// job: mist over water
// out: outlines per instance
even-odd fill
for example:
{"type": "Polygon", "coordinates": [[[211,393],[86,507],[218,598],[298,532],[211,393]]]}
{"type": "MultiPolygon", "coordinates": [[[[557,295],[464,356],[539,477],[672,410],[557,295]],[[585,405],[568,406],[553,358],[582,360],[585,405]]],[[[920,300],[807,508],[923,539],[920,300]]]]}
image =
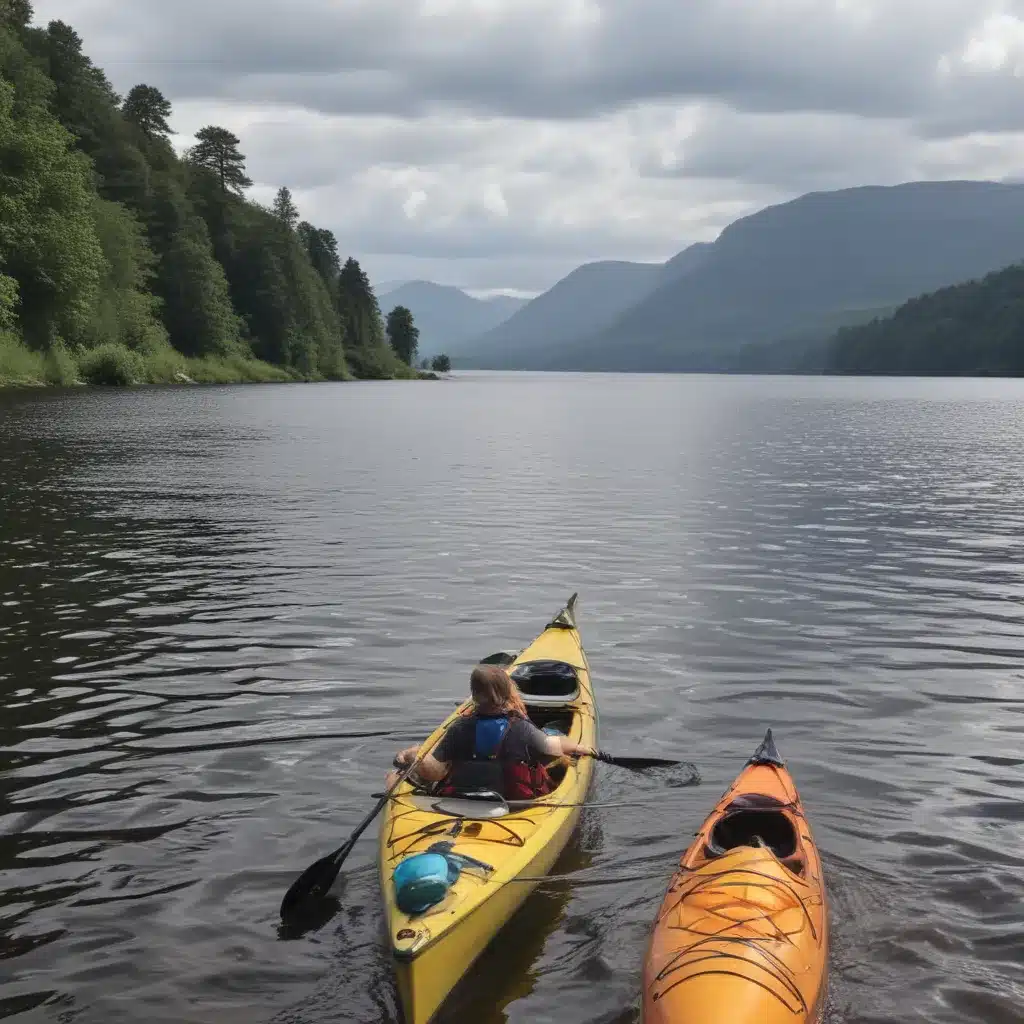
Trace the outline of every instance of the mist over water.
{"type": "Polygon", "coordinates": [[[677,857],[770,725],[798,784],[828,872],[833,939],[830,1024],[1024,1021],[1024,382],[477,373],[442,381],[0,395],[0,1016],[21,1022],[397,1022],[398,1006],[381,929],[373,827],[345,865],[336,914],[303,938],[278,937],[279,898],[301,868],[338,845],[371,806],[395,750],[423,738],[463,694],[475,659],[526,644],[574,590],[598,698],[603,749],[682,757],[699,765],[700,787],[599,765],[592,806],[560,864],[450,999],[443,1021],[637,1022],[640,966],[648,931],[677,857]]]}

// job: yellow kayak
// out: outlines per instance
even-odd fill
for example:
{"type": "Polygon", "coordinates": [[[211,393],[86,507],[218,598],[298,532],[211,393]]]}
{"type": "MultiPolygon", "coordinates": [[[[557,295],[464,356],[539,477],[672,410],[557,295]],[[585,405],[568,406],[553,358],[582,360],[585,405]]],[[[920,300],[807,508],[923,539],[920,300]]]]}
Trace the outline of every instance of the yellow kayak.
{"type": "MultiPolygon", "coordinates": [[[[380,882],[399,992],[407,1024],[428,1024],[450,992],[553,865],[574,832],[593,776],[594,758],[560,758],[547,768],[557,784],[553,792],[530,802],[438,796],[420,792],[406,781],[399,786],[382,816],[379,844],[380,882]],[[458,865],[442,899],[418,913],[407,913],[398,906],[393,874],[399,864],[414,855],[439,851],[458,865]]],[[[587,659],[575,625],[575,595],[535,640],[516,656],[501,659],[518,686],[533,722],[541,728],[554,727],[576,742],[596,748],[598,722],[587,659]]],[[[419,752],[428,752],[471,701],[464,702],[426,741],[419,752]]]]}

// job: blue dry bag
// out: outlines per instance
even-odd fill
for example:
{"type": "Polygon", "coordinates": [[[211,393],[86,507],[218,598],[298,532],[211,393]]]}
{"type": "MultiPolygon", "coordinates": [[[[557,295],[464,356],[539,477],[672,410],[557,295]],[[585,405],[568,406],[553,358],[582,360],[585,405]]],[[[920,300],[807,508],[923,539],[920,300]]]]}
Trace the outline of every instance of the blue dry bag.
{"type": "Polygon", "coordinates": [[[450,887],[457,879],[460,872],[458,866],[439,853],[419,853],[406,858],[395,867],[392,878],[395,889],[396,905],[405,913],[418,914],[441,902],[445,897],[450,887]]]}

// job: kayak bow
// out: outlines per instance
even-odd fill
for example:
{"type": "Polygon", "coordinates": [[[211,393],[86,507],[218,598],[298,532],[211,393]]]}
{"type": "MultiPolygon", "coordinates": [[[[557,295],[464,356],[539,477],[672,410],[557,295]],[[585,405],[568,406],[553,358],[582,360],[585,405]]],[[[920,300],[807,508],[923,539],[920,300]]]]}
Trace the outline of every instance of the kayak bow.
{"type": "Polygon", "coordinates": [[[820,1024],[824,1016],[828,979],[828,909],[822,866],[795,784],[779,754],[769,729],[761,745],[704,823],[682,858],[658,913],[644,963],[642,1022],[651,1024],[820,1024]]]}

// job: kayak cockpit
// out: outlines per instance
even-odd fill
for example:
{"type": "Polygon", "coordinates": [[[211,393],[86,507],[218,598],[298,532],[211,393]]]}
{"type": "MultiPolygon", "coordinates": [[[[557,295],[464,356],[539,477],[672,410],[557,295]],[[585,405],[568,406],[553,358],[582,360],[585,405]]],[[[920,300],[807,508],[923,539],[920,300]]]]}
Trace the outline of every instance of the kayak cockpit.
{"type": "Polygon", "coordinates": [[[567,662],[553,659],[538,659],[522,662],[510,671],[510,675],[527,705],[536,707],[551,706],[557,707],[572,704],[579,699],[581,687],[577,669],[567,662]]]}
{"type": "Polygon", "coordinates": [[[779,861],[796,874],[803,874],[804,860],[801,854],[799,836],[788,806],[774,797],[757,794],[746,794],[729,803],[709,833],[704,852],[709,859],[719,857],[732,850],[742,847],[760,847],[769,849],[779,861]]]}

